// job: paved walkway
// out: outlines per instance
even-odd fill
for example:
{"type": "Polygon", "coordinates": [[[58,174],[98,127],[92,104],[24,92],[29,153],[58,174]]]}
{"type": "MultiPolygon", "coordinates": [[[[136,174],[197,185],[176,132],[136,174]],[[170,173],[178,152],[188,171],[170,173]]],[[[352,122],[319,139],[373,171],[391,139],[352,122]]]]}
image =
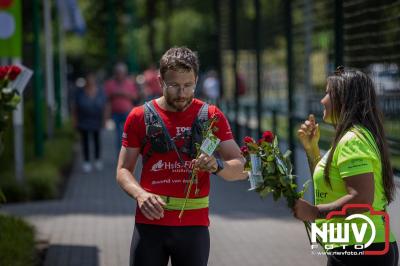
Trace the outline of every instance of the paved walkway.
{"type": "MultiPolygon", "coordinates": [[[[79,158],[73,170],[64,198],[60,200],[20,204],[7,204],[1,210],[22,216],[34,225],[37,231],[38,239],[49,241],[49,247],[45,261],[45,266],[128,266],[130,241],[134,222],[133,217],[135,202],[123,193],[116,183],[114,178],[115,164],[112,132],[108,131],[103,133],[105,167],[104,171],[85,174],[80,172],[79,158]]],[[[304,265],[325,265],[326,259],[322,256],[312,256],[307,245],[307,238],[302,223],[293,218],[283,202],[274,203],[271,199],[262,200],[255,194],[246,191],[248,187],[247,181],[237,182],[227,182],[212,176],[211,201],[211,248],[209,265],[219,266],[304,265]]],[[[397,236],[400,240],[399,226],[397,223],[397,236]]]]}

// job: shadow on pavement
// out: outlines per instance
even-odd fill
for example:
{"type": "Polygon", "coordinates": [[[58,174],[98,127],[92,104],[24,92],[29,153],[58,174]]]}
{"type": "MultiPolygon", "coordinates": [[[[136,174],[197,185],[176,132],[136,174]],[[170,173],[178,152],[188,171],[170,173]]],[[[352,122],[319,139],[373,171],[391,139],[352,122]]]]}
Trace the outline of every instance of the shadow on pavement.
{"type": "Polygon", "coordinates": [[[89,246],[64,245],[51,245],[48,249],[46,254],[44,266],[51,266],[74,265],[99,266],[99,250],[97,247],[89,246]]]}
{"type": "Polygon", "coordinates": [[[229,182],[222,179],[220,177],[212,176],[211,179],[210,206],[210,214],[224,216],[237,219],[251,219],[258,218],[263,219],[267,218],[278,219],[294,219],[289,209],[287,208],[285,200],[279,200],[278,202],[274,202],[271,196],[266,197],[265,199],[261,199],[259,195],[256,192],[248,191],[249,187],[249,181],[243,181],[229,182]]]}

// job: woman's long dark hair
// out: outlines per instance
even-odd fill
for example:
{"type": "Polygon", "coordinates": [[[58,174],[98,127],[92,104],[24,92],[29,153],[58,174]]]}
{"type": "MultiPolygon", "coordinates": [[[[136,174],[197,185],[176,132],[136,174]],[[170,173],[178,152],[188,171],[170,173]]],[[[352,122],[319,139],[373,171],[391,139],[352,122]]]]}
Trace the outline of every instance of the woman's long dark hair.
{"type": "Polygon", "coordinates": [[[328,77],[327,82],[327,87],[331,102],[332,110],[330,110],[332,115],[332,121],[335,127],[335,135],[332,143],[332,147],[327,160],[327,164],[324,170],[324,180],[331,186],[329,176],[329,172],[334,152],[338,143],[345,133],[352,127],[356,125],[361,125],[371,132],[379,149],[382,166],[382,174],[384,190],[388,203],[393,202],[395,191],[395,187],[393,177],[393,171],[391,166],[387,144],[383,126],[383,116],[377,105],[377,100],[374,85],[372,81],[367,75],[362,72],[357,70],[345,71],[343,67],[339,67],[334,75],[328,77]]]}

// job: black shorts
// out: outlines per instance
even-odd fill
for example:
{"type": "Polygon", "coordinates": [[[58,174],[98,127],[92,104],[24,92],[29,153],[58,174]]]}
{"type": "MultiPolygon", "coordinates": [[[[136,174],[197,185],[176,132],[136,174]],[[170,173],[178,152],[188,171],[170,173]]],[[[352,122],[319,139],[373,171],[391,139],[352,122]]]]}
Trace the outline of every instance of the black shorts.
{"type": "MultiPolygon", "coordinates": [[[[328,255],[327,266],[358,266],[356,265],[365,266],[397,266],[399,259],[399,254],[398,247],[396,242],[392,242],[389,246],[389,250],[386,254],[378,256],[379,255],[328,255]]],[[[374,243],[365,250],[384,250],[384,243],[374,243]]],[[[355,249],[354,246],[346,248],[346,251],[358,252],[359,250],[355,249]]],[[[335,248],[330,251],[343,251],[343,249],[339,248],[335,248]]]]}
{"type": "Polygon", "coordinates": [[[165,226],[141,224],[135,224],[131,245],[130,258],[130,266],[167,266],[170,258],[172,266],[207,266],[210,248],[210,239],[208,227],[204,226],[165,226]]]}

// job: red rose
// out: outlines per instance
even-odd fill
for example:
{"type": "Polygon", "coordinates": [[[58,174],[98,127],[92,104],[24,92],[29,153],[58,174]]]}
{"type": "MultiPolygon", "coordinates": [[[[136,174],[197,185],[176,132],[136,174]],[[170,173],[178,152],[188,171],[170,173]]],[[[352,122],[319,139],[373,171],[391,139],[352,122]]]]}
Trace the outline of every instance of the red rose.
{"type": "Polygon", "coordinates": [[[246,146],[242,146],[240,149],[243,155],[249,154],[248,153],[248,147],[246,146]]]}
{"type": "Polygon", "coordinates": [[[247,143],[254,143],[255,142],[254,139],[248,136],[247,135],[244,139],[244,142],[247,143]]]}
{"type": "Polygon", "coordinates": [[[11,69],[9,73],[9,79],[11,80],[15,80],[17,76],[21,73],[21,69],[17,66],[11,66],[11,69]]]}
{"type": "Polygon", "coordinates": [[[4,79],[7,75],[9,70],[9,67],[7,66],[0,66],[0,79],[4,79]]]}
{"type": "Polygon", "coordinates": [[[270,130],[269,132],[268,130],[264,132],[262,136],[263,139],[267,142],[272,143],[274,139],[274,135],[270,130]]]}

